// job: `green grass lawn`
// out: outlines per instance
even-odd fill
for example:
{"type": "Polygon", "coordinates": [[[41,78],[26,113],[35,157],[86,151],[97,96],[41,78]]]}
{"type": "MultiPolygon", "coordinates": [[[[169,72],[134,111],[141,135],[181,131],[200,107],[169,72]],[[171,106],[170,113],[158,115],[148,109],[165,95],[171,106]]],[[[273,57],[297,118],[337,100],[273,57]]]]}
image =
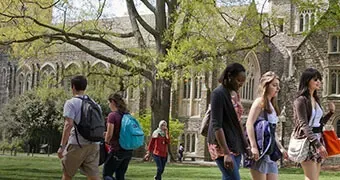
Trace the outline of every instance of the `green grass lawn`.
{"type": "MultiPolygon", "coordinates": [[[[54,156],[50,157],[34,156],[36,157],[29,157],[21,155],[16,157],[6,156],[0,156],[0,180],[13,180],[52,179],[60,179],[62,174],[60,160],[54,156]]],[[[167,164],[163,177],[164,180],[202,180],[221,179],[221,175],[217,167],[207,167],[195,165],[177,164],[167,164]]],[[[126,177],[127,180],[152,180],[156,170],[156,167],[154,163],[144,163],[135,161],[131,161],[126,177]]],[[[280,179],[285,180],[298,180],[303,179],[303,174],[301,169],[295,168],[286,168],[284,169],[280,169],[280,179]]],[[[340,176],[340,172],[328,171],[322,171],[320,180],[338,180],[340,176]]],[[[242,180],[250,180],[249,169],[240,169],[242,180]]],[[[74,179],[87,179],[78,173],[74,179]]]]}

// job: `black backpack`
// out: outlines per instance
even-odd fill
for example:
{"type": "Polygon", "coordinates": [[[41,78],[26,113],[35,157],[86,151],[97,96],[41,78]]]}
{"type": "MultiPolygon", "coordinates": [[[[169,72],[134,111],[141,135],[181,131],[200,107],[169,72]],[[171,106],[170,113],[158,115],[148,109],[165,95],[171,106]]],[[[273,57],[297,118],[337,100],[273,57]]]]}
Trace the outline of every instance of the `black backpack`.
{"type": "Polygon", "coordinates": [[[104,135],[105,127],[105,122],[102,116],[102,112],[99,106],[92,100],[86,95],[83,97],[76,97],[82,100],[81,113],[81,118],[79,123],[77,125],[75,122],[76,133],[76,137],[77,141],[80,146],[77,131],[81,134],[81,136],[85,138],[86,140],[94,142],[98,142],[102,140],[104,135]]]}

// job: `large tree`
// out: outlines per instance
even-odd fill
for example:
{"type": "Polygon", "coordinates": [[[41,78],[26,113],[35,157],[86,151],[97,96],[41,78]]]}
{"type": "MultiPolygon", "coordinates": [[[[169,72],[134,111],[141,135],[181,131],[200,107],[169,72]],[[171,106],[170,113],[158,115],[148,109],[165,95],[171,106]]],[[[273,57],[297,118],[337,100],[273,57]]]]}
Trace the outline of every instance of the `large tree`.
{"type": "Polygon", "coordinates": [[[9,45],[12,54],[27,61],[33,58],[33,54],[38,59],[53,53],[63,47],[70,45],[93,57],[107,62],[134,74],[138,74],[150,81],[152,97],[151,101],[152,117],[151,129],[157,127],[159,121],[163,119],[168,121],[169,117],[171,88],[174,72],[188,73],[199,72],[217,67],[223,57],[230,56],[239,51],[253,48],[260,44],[264,38],[270,37],[262,27],[262,16],[257,13],[254,5],[253,9],[243,5],[247,0],[219,0],[221,7],[217,7],[215,0],[126,0],[129,24],[112,25],[115,20],[104,18],[106,10],[115,6],[108,7],[112,0],[84,1],[56,0],[6,0],[0,2],[0,26],[0,44],[9,45]],[[150,11],[152,15],[144,16],[140,15],[136,7],[144,4],[150,11]],[[234,38],[236,35],[247,35],[246,39],[234,38]],[[248,20],[246,25],[240,29],[240,24],[244,23],[246,15],[248,20]],[[128,30],[118,31],[125,26],[129,26],[128,30]],[[104,48],[109,49],[110,53],[100,50],[104,48]],[[78,6],[83,3],[83,7],[78,6]]]}

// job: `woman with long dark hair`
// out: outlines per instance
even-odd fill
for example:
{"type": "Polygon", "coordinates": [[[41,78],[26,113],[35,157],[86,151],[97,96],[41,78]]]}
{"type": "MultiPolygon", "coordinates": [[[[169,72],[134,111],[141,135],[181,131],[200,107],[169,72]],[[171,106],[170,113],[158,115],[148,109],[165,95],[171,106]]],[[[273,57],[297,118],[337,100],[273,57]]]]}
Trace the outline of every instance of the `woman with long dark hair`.
{"type": "Polygon", "coordinates": [[[220,85],[212,92],[211,99],[211,118],[208,131],[208,148],[212,159],[215,160],[218,166],[221,171],[223,180],[240,180],[239,167],[242,154],[246,152],[250,156],[250,148],[245,138],[242,127],[239,121],[238,115],[235,111],[234,105],[232,99],[231,92],[238,92],[243,85],[246,79],[245,69],[240,63],[233,63],[226,67],[219,79],[220,85]]]}
{"type": "Polygon", "coordinates": [[[108,99],[109,106],[112,112],[108,115],[107,122],[107,130],[105,134],[105,143],[110,145],[108,158],[104,164],[103,171],[103,176],[104,180],[125,180],[125,174],[128,168],[128,165],[132,157],[132,150],[126,150],[122,148],[119,144],[119,136],[122,118],[124,114],[128,113],[127,106],[122,97],[119,93],[114,93],[109,96],[108,99]],[[114,179],[113,174],[116,174],[114,179]]]}
{"type": "Polygon", "coordinates": [[[318,98],[317,92],[321,87],[321,82],[322,78],[320,72],[313,68],[307,68],[302,74],[300,80],[298,92],[298,96],[294,102],[294,123],[293,136],[298,139],[307,138],[310,143],[309,151],[307,157],[301,164],[304,171],[305,179],[315,180],[319,179],[320,170],[321,166],[321,162],[326,158],[327,154],[322,136],[322,128],[327,122],[334,113],[335,109],[335,105],[331,102],[328,106],[329,111],[324,117],[319,97],[318,98]]]}

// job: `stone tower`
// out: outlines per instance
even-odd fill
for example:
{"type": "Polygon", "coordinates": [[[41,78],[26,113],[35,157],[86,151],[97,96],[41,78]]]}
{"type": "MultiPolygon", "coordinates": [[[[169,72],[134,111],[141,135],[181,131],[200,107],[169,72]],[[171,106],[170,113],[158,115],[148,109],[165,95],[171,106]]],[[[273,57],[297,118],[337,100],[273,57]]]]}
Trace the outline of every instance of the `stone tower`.
{"type": "Polygon", "coordinates": [[[270,0],[268,1],[269,5],[269,11],[270,15],[276,17],[277,19],[278,30],[279,32],[288,34],[293,33],[295,28],[294,21],[295,17],[296,9],[294,5],[291,1],[292,0],[270,0]]]}

